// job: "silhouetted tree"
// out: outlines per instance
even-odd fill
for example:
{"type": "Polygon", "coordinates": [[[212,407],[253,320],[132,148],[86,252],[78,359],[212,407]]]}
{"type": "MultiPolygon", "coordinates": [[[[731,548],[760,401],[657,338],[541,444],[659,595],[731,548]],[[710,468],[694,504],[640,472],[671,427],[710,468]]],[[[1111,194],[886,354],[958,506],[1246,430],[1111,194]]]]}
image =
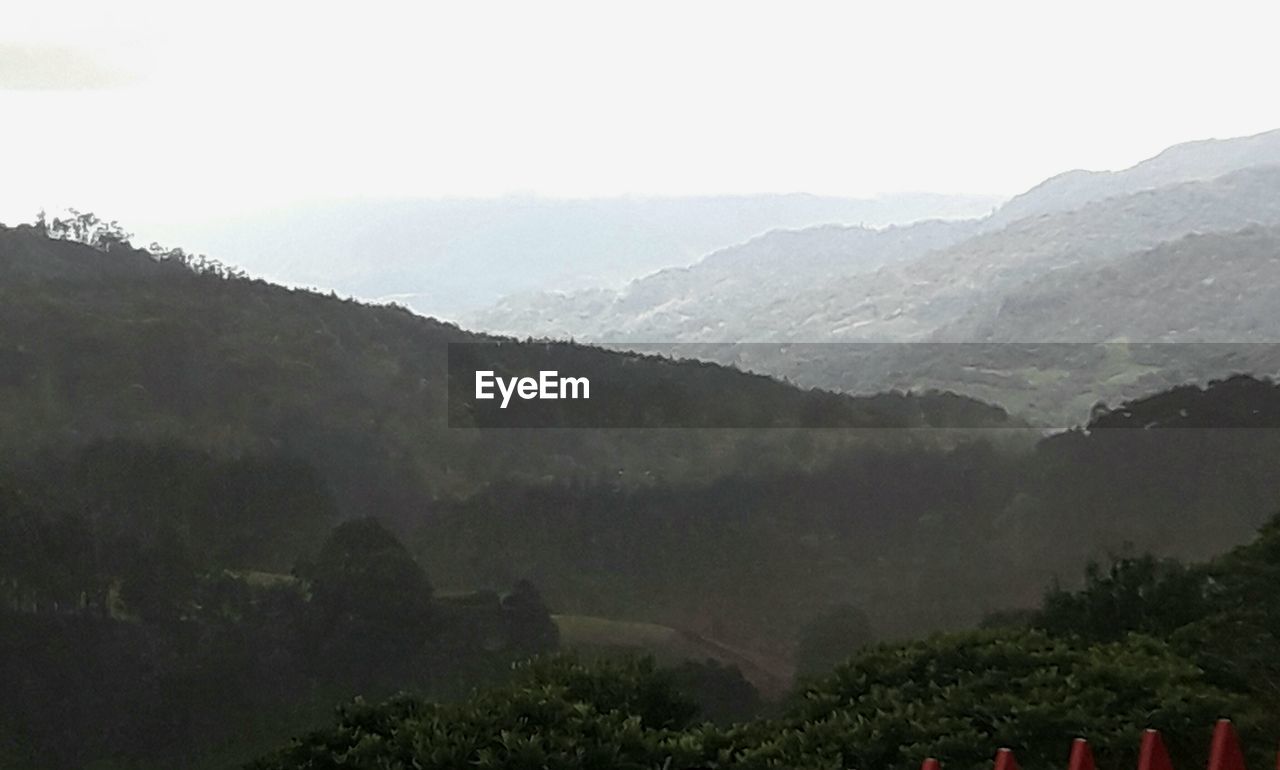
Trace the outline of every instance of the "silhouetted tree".
{"type": "Polygon", "coordinates": [[[550,611],[536,587],[529,580],[520,580],[509,594],[501,600],[509,631],[508,637],[514,652],[521,655],[531,655],[555,650],[559,643],[559,631],[551,616],[550,611]]]}
{"type": "Polygon", "coordinates": [[[316,647],[314,664],[330,671],[343,672],[361,683],[380,681],[411,668],[429,634],[431,615],[431,588],[426,575],[404,546],[373,517],[348,521],[334,528],[313,564],[300,566],[299,573],[309,581],[312,595],[311,608],[316,647]]]}

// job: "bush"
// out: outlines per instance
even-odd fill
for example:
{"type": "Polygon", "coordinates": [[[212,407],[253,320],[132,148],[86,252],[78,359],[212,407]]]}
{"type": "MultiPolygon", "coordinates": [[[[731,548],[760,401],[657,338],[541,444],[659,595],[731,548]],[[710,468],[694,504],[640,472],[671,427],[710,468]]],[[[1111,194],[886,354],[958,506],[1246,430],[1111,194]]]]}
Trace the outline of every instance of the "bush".
{"type": "Polygon", "coordinates": [[[337,726],[314,734],[251,766],[257,770],[283,770],[287,768],[339,768],[350,770],[397,767],[448,770],[460,768],[544,768],[551,770],[575,768],[687,768],[697,766],[703,750],[697,729],[683,734],[667,728],[686,727],[695,710],[693,703],[677,694],[669,675],[659,672],[649,660],[598,663],[588,666],[568,657],[555,657],[523,666],[510,686],[475,697],[467,703],[452,706],[428,704],[405,695],[375,707],[359,701],[341,710],[337,726]]]}
{"type": "Polygon", "coordinates": [[[358,703],[342,712],[337,727],[315,733],[255,765],[258,770],[298,770],[302,768],[547,768],[569,770],[632,768],[826,769],[852,767],[868,770],[916,768],[925,756],[937,756],[949,770],[988,769],[996,747],[1011,746],[1027,766],[1056,766],[1064,762],[1073,737],[1088,735],[1102,766],[1135,761],[1141,730],[1148,726],[1163,729],[1176,759],[1200,757],[1215,719],[1226,714],[1249,720],[1241,701],[1206,683],[1201,672],[1157,641],[1135,636],[1118,643],[1091,645],[1054,639],[1038,631],[957,633],[907,645],[878,647],[862,654],[805,690],[785,717],[720,729],[708,724],[692,726],[693,704],[679,695],[669,674],[657,670],[650,661],[582,663],[562,656],[523,667],[511,686],[475,697],[462,705],[440,706],[401,697],[379,707],[358,703]]]}
{"type": "Polygon", "coordinates": [[[1002,630],[946,635],[899,646],[880,646],[839,667],[829,679],[809,686],[791,715],[789,729],[778,751],[784,755],[813,745],[822,758],[861,768],[904,768],[917,766],[924,757],[938,757],[949,770],[988,768],[996,747],[1011,747],[1026,766],[1055,766],[1064,762],[1072,738],[1087,736],[1102,767],[1135,763],[1141,729],[1152,726],[1165,732],[1175,756],[1200,756],[1214,721],[1221,716],[1247,717],[1243,702],[1208,683],[1200,670],[1156,640],[1134,635],[1120,642],[1094,645],[1051,637],[1036,631],[1002,630]]]}

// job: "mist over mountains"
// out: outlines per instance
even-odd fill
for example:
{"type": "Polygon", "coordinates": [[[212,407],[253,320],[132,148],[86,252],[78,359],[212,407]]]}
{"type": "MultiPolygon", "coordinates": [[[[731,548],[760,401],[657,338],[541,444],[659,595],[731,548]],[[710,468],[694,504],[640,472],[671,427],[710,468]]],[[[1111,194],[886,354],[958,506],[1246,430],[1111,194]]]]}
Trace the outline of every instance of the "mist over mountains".
{"type": "Polygon", "coordinates": [[[510,294],[543,290],[619,286],[629,279],[675,264],[692,263],[704,254],[773,229],[839,222],[880,226],[932,217],[957,218],[985,214],[1000,202],[995,196],[910,193],[863,199],[796,194],[686,197],[634,197],[562,200],[530,197],[483,199],[361,199],[316,203],[229,219],[145,228],[149,236],[204,252],[258,275],[290,285],[316,287],[371,301],[393,301],[429,315],[452,320],[510,294]]]}
{"type": "MultiPolygon", "coordinates": [[[[1270,227],[1280,223],[1280,130],[1238,139],[1201,141],[1175,146],[1129,169],[1113,172],[1068,172],[1041,183],[980,220],[922,222],[879,229],[831,226],[772,233],[712,254],[693,266],[659,271],[616,291],[595,290],[510,298],[466,320],[478,328],[538,337],[562,337],[635,347],[668,342],[711,344],[701,355],[818,387],[869,388],[938,386],[993,399],[1012,410],[1028,404],[987,389],[973,390],[963,377],[938,379],[883,356],[883,372],[848,372],[856,357],[828,351],[820,365],[785,354],[748,360],[720,342],[979,342],[1258,341],[1280,339],[1280,296],[1270,227]]],[[[1120,390],[1106,390],[1092,378],[1087,390],[1065,391],[1036,406],[1047,419],[1074,421],[1083,417],[1082,403],[1141,395],[1134,377],[1113,378],[1120,390]]],[[[1231,374],[1187,361],[1181,375],[1210,377],[1231,374]]],[[[976,369],[1000,371],[982,360],[965,362],[976,369]]]]}
{"type": "Polygon", "coordinates": [[[1005,224],[1027,216],[1073,209],[1094,200],[1156,188],[1182,181],[1210,179],[1247,166],[1280,163],[1280,129],[1259,134],[1223,140],[1209,139],[1186,142],[1170,147],[1157,155],[1130,168],[1118,171],[1097,171],[1073,170],[1055,176],[1007,202],[989,219],[994,224],[1005,224]]]}

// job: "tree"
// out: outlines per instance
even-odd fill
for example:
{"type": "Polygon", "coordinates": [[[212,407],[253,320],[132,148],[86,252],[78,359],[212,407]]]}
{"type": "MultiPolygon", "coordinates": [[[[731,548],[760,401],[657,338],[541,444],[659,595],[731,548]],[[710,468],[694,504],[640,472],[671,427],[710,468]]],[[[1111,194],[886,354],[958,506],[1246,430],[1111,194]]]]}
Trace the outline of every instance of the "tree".
{"type": "Polygon", "coordinates": [[[1093,561],[1085,569],[1085,587],[1076,592],[1069,592],[1055,586],[1048,591],[1035,625],[1056,634],[1074,634],[1091,641],[1115,641],[1134,631],[1165,637],[1177,629],[1209,613],[1212,602],[1209,593],[1208,575],[1201,569],[1190,569],[1173,559],[1158,559],[1150,555],[1115,558],[1106,570],[1093,561]]]}
{"type": "Polygon", "coordinates": [[[36,225],[38,231],[54,239],[75,241],[92,247],[100,251],[108,252],[118,247],[128,247],[132,236],[116,221],[105,222],[91,212],[82,212],[70,207],[67,218],[56,217],[46,222],[44,211],[40,212],[36,225]]]}
{"type": "Polygon", "coordinates": [[[759,715],[763,705],[759,692],[742,674],[737,666],[726,665],[711,659],[703,661],[686,660],[672,670],[680,690],[696,701],[701,715],[717,724],[724,725],[745,721],[759,715]]]}
{"type": "Polygon", "coordinates": [[[298,571],[309,583],[312,596],[310,605],[315,648],[315,664],[361,684],[389,679],[411,667],[429,635],[431,615],[431,588],[426,575],[404,546],[374,518],[364,518],[344,522],[333,529],[313,564],[301,565],[298,571]]]}
{"type": "MultiPolygon", "coordinates": [[[[1280,713],[1280,602],[1280,517],[1275,517],[1261,531],[1254,541],[1206,563],[1186,566],[1175,561],[1147,556],[1117,559],[1105,570],[1095,563],[1086,568],[1085,585],[1076,593],[1052,588],[1032,624],[1059,636],[1096,641],[1116,640],[1136,631],[1168,640],[1172,649],[1204,670],[1207,681],[1225,690],[1244,694],[1265,714],[1280,713]]],[[[1280,720],[1270,717],[1266,726],[1271,734],[1280,728],[1280,720]]]]}
{"type": "Polygon", "coordinates": [[[502,599],[501,604],[507,622],[509,642],[514,652],[521,655],[533,655],[555,650],[559,644],[559,630],[551,616],[550,611],[536,587],[529,580],[519,580],[509,594],[502,599]]]}

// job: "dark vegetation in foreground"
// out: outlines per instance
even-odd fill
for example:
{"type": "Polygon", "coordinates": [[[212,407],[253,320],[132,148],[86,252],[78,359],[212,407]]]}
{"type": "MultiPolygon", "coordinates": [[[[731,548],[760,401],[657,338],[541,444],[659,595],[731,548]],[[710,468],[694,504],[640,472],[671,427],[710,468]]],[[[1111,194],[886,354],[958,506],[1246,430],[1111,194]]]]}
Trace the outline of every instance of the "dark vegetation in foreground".
{"type": "MultiPolygon", "coordinates": [[[[1087,735],[1102,767],[1125,767],[1136,763],[1141,729],[1152,726],[1165,733],[1176,766],[1202,764],[1210,726],[1218,717],[1231,716],[1256,748],[1271,746],[1280,726],[1276,662],[1280,655],[1280,522],[1277,518],[1251,544],[1192,567],[1150,557],[1118,559],[1107,568],[1089,567],[1085,588],[1076,592],[1050,590],[1040,610],[990,621],[996,627],[865,649],[823,676],[805,682],[779,716],[724,727],[698,721],[696,708],[670,676],[643,662],[582,664],[570,658],[551,658],[523,667],[512,682],[455,705],[439,705],[404,696],[376,706],[360,701],[340,709],[336,725],[304,737],[252,766],[258,770],[338,768],[707,768],[914,768],[929,755],[964,770],[988,768],[996,746],[1010,746],[1028,767],[1061,767],[1072,738],[1087,735]]],[[[1267,749],[1249,758],[1260,767],[1272,761],[1267,749]]]]}
{"type": "MultiPolygon", "coordinates": [[[[867,685],[831,680],[772,721],[724,728],[766,709],[732,665],[694,661],[666,673],[616,664],[544,663],[508,684],[512,662],[580,644],[560,637],[548,612],[659,623],[698,634],[764,670],[819,674],[868,643],[972,626],[995,609],[1032,607],[1055,576],[1070,582],[1090,559],[1115,551],[1199,560],[1243,542],[1280,504],[1277,430],[1280,387],[1247,377],[1166,392],[1097,415],[1086,428],[1047,438],[1010,431],[905,432],[987,408],[938,394],[838,401],[846,415],[876,419],[884,431],[467,431],[445,427],[444,343],[480,338],[394,308],[371,307],[269,285],[177,251],[132,249],[119,231],[91,220],[0,230],[0,646],[0,767],[101,768],[217,767],[244,761],[323,721],[334,703],[362,694],[373,704],[403,688],[418,694],[388,707],[356,706],[330,739],[359,753],[419,735],[393,751],[440,750],[416,759],[443,767],[492,726],[549,723],[545,738],[582,728],[619,759],[566,767],[708,762],[728,750],[735,762],[830,767],[835,751],[869,770],[915,761],[917,743],[963,765],[998,738],[1034,762],[1036,734],[1005,733],[1008,711],[964,711],[1022,677],[1048,733],[1113,713],[1098,685],[1134,687],[1128,705],[1169,703],[1168,723],[1127,710],[1113,722],[1084,724],[1092,738],[1144,725],[1202,727],[1225,709],[1245,720],[1264,699],[1266,646],[1227,646],[1246,619],[1263,629],[1272,613],[1248,618],[1199,576],[1236,556],[1191,569],[1143,559],[1089,578],[1085,594],[1053,593],[1035,632],[1001,631],[880,649],[867,685]],[[687,707],[654,722],[559,691],[576,678],[623,699],[693,699],[721,728],[690,727],[687,707]],[[864,685],[901,690],[894,719],[858,716],[864,685]],[[999,675],[991,683],[907,685],[982,662],[999,675]],[[1204,601],[1175,601],[1180,617],[1149,607],[1147,595],[1177,590],[1204,601]],[[454,747],[420,736],[443,718],[456,725],[454,747]],[[1211,630],[1221,631],[1218,662],[1192,654],[1211,630]],[[989,657],[992,644],[1012,655],[1006,675],[989,657]],[[1055,666],[1081,672],[1066,685],[1048,674],[1055,666]],[[380,739],[351,718],[396,733],[380,739]],[[1125,583],[1149,567],[1151,586],[1125,583]],[[475,686],[505,688],[464,701],[475,686]],[[1164,642],[1122,639],[1132,629],[1164,642]]],[[[775,381],[691,363],[706,388],[690,409],[804,413],[816,396],[775,381]]],[[[593,367],[626,367],[643,380],[645,359],[581,348],[593,367]]],[[[540,766],[486,744],[505,767],[540,766]]],[[[528,735],[530,758],[548,746],[528,735]]]]}

